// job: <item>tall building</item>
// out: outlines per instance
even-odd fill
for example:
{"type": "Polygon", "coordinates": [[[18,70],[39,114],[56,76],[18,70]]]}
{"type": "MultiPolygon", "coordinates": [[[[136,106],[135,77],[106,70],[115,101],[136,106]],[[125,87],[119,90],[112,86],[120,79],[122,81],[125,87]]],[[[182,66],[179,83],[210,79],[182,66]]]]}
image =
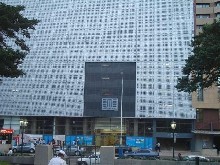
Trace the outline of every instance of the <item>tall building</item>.
{"type": "MultiPolygon", "coordinates": [[[[214,146],[220,149],[220,86],[214,85],[213,86],[207,89],[201,90],[199,90],[192,95],[192,104],[195,109],[197,114],[195,128],[195,132],[194,130],[196,141],[196,150],[200,150],[203,148],[211,148],[214,146]]],[[[195,20],[196,34],[198,34],[202,31],[202,27],[206,24],[210,24],[214,22],[214,19],[218,19],[220,16],[220,1],[218,0],[196,0],[195,3],[196,10],[195,15],[195,20]]]]}
{"type": "Polygon", "coordinates": [[[4,78],[0,88],[0,114],[5,120],[4,128],[13,122],[18,123],[20,117],[28,120],[27,132],[35,134],[82,134],[86,135],[101,134],[123,133],[123,136],[150,136],[155,144],[157,140],[170,144],[170,122],[174,119],[177,123],[178,140],[188,143],[193,137],[192,132],[192,122],[195,118],[195,111],[191,105],[191,96],[183,92],[178,92],[174,87],[181,74],[181,70],[191,52],[190,42],[194,33],[193,0],[187,0],[182,1],[176,0],[58,0],[36,1],[5,0],[1,1],[11,5],[24,5],[26,8],[23,14],[29,18],[35,18],[41,21],[31,35],[31,39],[27,41],[31,51],[25,59],[21,67],[26,72],[25,76],[14,79],[4,78]]]}

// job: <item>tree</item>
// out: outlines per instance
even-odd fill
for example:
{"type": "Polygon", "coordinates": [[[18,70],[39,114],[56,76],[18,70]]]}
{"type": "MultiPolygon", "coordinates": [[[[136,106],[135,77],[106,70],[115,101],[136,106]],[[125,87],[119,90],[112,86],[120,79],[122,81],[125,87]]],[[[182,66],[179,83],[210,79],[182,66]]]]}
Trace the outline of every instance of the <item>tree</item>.
{"type": "Polygon", "coordinates": [[[193,92],[200,88],[201,89],[207,88],[217,83],[220,76],[220,22],[215,20],[213,24],[205,24],[202,30],[204,31],[193,38],[195,39],[192,41],[193,53],[186,61],[186,63],[182,70],[182,72],[184,76],[182,78],[178,78],[178,82],[176,86],[178,90],[178,91],[193,92]]]}
{"type": "Polygon", "coordinates": [[[29,47],[25,44],[25,42],[24,38],[30,38],[30,35],[29,30],[34,30],[35,28],[34,27],[39,21],[35,19],[30,20],[22,16],[21,12],[26,9],[24,8],[26,7],[20,5],[16,6],[12,6],[4,4],[4,3],[0,2],[0,76],[3,77],[17,77],[24,74],[24,73],[20,68],[19,70],[19,66],[23,61],[26,55],[29,51],[29,47]]]}

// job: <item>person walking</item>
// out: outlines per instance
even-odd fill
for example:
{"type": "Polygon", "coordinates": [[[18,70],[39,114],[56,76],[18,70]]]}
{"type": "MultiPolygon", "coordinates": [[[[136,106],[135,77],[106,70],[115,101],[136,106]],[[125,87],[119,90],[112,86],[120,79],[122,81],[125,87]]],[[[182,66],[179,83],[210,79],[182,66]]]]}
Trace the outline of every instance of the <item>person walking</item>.
{"type": "Polygon", "coordinates": [[[159,142],[158,141],[158,147],[160,153],[161,151],[161,147],[159,142]]]}
{"type": "Polygon", "coordinates": [[[159,141],[156,145],[157,151],[160,152],[160,144],[159,141]]]}
{"type": "Polygon", "coordinates": [[[66,155],[64,151],[63,150],[59,150],[57,157],[55,157],[50,160],[48,165],[67,165],[65,160],[64,159],[64,158],[66,155]]]}
{"type": "Polygon", "coordinates": [[[178,153],[178,160],[181,161],[183,160],[183,158],[181,154],[182,153],[178,153]]]}

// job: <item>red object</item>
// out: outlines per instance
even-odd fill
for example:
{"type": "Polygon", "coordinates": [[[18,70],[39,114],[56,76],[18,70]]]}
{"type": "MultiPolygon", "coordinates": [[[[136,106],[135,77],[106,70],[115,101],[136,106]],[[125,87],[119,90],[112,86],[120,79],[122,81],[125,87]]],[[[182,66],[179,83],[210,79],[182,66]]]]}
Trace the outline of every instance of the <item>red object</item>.
{"type": "Polygon", "coordinates": [[[12,129],[2,129],[1,128],[0,133],[9,134],[11,134],[15,131],[12,129]]]}

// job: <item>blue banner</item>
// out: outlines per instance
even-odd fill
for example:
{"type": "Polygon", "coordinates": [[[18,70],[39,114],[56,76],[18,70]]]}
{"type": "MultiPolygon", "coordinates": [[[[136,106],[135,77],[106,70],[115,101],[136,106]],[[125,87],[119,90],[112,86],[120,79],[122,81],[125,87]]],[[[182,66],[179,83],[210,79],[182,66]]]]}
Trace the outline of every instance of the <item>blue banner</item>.
{"type": "Polygon", "coordinates": [[[44,142],[45,140],[45,144],[49,144],[51,141],[52,143],[53,135],[45,135],[44,133],[43,138],[44,142]]]}
{"type": "Polygon", "coordinates": [[[145,137],[131,136],[127,136],[126,139],[126,145],[129,146],[134,147],[145,148],[152,149],[153,147],[153,138],[149,137],[145,137]]]}
{"type": "Polygon", "coordinates": [[[66,143],[66,145],[87,145],[85,146],[90,145],[94,144],[93,143],[94,136],[90,136],[78,135],[77,136],[73,135],[68,135],[65,137],[66,143]]]}

